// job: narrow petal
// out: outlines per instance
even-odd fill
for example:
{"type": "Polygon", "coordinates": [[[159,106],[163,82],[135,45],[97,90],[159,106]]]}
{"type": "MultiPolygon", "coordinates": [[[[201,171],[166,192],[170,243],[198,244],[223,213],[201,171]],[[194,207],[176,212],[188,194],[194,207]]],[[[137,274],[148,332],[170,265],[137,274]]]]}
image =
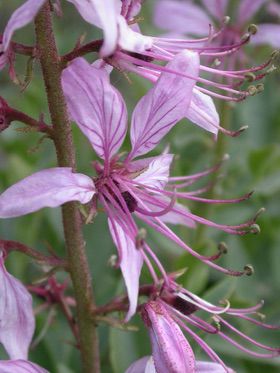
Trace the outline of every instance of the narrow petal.
{"type": "Polygon", "coordinates": [[[217,135],[218,131],[217,127],[220,123],[220,119],[214,103],[211,97],[201,92],[194,88],[192,98],[190,106],[188,111],[186,117],[195,124],[212,133],[217,135]]]}
{"type": "Polygon", "coordinates": [[[228,15],[227,13],[227,9],[229,1],[227,0],[202,0],[202,2],[205,7],[208,11],[216,20],[220,21],[222,20],[224,16],[228,15]]]}
{"type": "Polygon", "coordinates": [[[150,356],[146,356],[136,361],[127,369],[125,373],[156,373],[155,367],[154,365],[153,358],[150,356]]]}
{"type": "Polygon", "coordinates": [[[199,35],[207,35],[209,32],[209,26],[212,22],[211,20],[203,9],[189,1],[166,0],[156,1],[154,16],[154,21],[157,26],[162,29],[173,32],[181,34],[183,33],[199,35]]]}
{"type": "Polygon", "coordinates": [[[259,11],[262,6],[263,5],[268,1],[266,0],[253,0],[255,1],[249,0],[242,0],[240,3],[238,10],[238,24],[243,24],[251,20],[251,19],[255,14],[258,10],[259,11]]]}
{"type": "Polygon", "coordinates": [[[113,54],[117,46],[118,36],[118,18],[120,14],[121,10],[121,0],[89,0],[91,1],[83,0],[67,0],[74,4],[78,11],[85,20],[90,23],[102,29],[104,33],[104,41],[100,53],[102,57],[109,56],[113,54]]]}
{"type": "Polygon", "coordinates": [[[259,24],[258,27],[258,31],[256,35],[252,38],[252,43],[253,45],[262,44],[268,44],[275,48],[280,48],[280,25],[274,24],[270,24],[266,23],[268,24],[259,24]]]}
{"type": "Polygon", "coordinates": [[[153,46],[153,41],[151,37],[145,36],[143,35],[139,32],[135,31],[129,26],[124,18],[120,16],[119,19],[119,27],[120,35],[118,44],[122,49],[127,51],[139,53],[149,49],[153,46]]]}
{"type": "Polygon", "coordinates": [[[73,119],[78,125],[81,130],[88,138],[97,154],[102,158],[108,161],[119,149],[125,137],[127,128],[127,113],[124,101],[120,94],[110,83],[108,73],[103,69],[98,69],[87,63],[87,61],[81,58],[76,58],[62,74],[62,82],[64,91],[67,101],[69,111],[73,119]]]}
{"type": "Polygon", "coordinates": [[[153,88],[139,101],[132,115],[131,136],[132,149],[130,154],[130,158],[134,158],[151,150],[156,146],[163,136],[167,134],[172,127],[185,116],[190,105],[193,90],[199,71],[199,58],[198,54],[186,50],[176,55],[171,62],[167,64],[166,69],[170,70],[175,72],[163,72],[153,88]],[[187,74],[193,78],[184,77],[181,74],[187,74]]]}
{"type": "Polygon", "coordinates": [[[122,10],[121,12],[125,19],[129,20],[136,16],[140,12],[143,0],[122,0],[122,10]]]}
{"type": "Polygon", "coordinates": [[[9,360],[5,361],[0,361],[0,369],[1,373],[48,373],[48,371],[43,368],[38,366],[38,365],[25,360],[9,360]]]}
{"type": "MultiPolygon", "coordinates": [[[[218,363],[203,361],[196,361],[196,373],[225,373],[225,370],[222,365],[218,364],[218,363]]],[[[228,368],[228,373],[234,373],[234,371],[232,369],[228,368]]]]}
{"type": "Polygon", "coordinates": [[[175,322],[169,315],[163,306],[163,305],[155,301],[151,301],[145,305],[143,309],[143,319],[149,329],[150,337],[152,345],[153,357],[156,370],[157,373],[180,373],[184,372],[193,373],[195,372],[195,360],[193,352],[189,344],[181,330],[175,322]]]}
{"type": "Polygon", "coordinates": [[[152,158],[154,159],[149,164],[147,169],[134,179],[136,181],[146,186],[155,187],[153,188],[163,189],[167,183],[169,178],[170,168],[173,158],[173,154],[165,154],[160,156],[152,158]]]}
{"type": "Polygon", "coordinates": [[[83,174],[73,173],[71,168],[53,168],[40,171],[29,176],[13,185],[0,195],[0,218],[8,218],[20,216],[36,211],[45,207],[57,207],[69,201],[78,201],[84,204],[91,200],[95,192],[95,187],[91,178],[83,174]]]}
{"type": "Polygon", "coordinates": [[[8,47],[13,34],[16,30],[21,28],[25,26],[33,20],[43,4],[47,0],[28,0],[13,13],[9,20],[4,32],[3,37],[3,47],[5,52],[8,47]]]}
{"type": "Polygon", "coordinates": [[[111,235],[116,246],[118,250],[121,260],[120,265],[126,286],[129,300],[130,304],[128,312],[125,320],[128,321],[135,314],[137,306],[139,287],[139,279],[143,263],[143,257],[140,250],[136,249],[135,243],[124,231],[122,227],[115,221],[109,220],[109,227],[111,235]]]}
{"type": "Polygon", "coordinates": [[[3,258],[1,253],[0,264],[0,333],[0,340],[11,359],[27,359],[29,346],[35,329],[35,321],[32,306],[32,298],[26,289],[18,280],[8,273],[5,268],[3,258]]]}

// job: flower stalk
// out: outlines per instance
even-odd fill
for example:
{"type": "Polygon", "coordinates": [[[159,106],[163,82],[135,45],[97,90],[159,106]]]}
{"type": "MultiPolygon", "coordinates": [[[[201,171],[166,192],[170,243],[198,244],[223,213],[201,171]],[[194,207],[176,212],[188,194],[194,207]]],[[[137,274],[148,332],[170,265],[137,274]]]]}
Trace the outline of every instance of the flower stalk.
{"type": "MultiPolygon", "coordinates": [[[[82,232],[82,224],[76,203],[72,202],[65,204],[62,208],[63,222],[69,269],[73,285],[77,306],[77,320],[79,332],[79,342],[83,365],[83,371],[86,373],[100,372],[99,364],[98,339],[94,321],[92,323],[92,315],[91,311],[94,306],[94,300],[91,282],[91,278],[85,251],[85,244],[82,232]]],[[[45,84],[51,118],[53,123],[54,141],[57,154],[58,165],[61,167],[70,167],[75,171],[75,157],[73,141],[70,122],[67,113],[65,101],[61,85],[61,77],[60,58],[58,54],[52,27],[51,12],[50,6],[47,1],[43,6],[35,19],[35,23],[38,52],[45,84]]]]}

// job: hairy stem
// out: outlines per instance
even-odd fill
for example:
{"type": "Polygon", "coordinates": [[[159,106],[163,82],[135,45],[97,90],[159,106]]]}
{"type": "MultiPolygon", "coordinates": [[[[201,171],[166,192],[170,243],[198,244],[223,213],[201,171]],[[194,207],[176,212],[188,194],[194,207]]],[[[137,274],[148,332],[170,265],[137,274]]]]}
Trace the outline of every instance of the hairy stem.
{"type": "MultiPolygon", "coordinates": [[[[79,337],[80,347],[83,365],[83,372],[88,373],[99,372],[98,339],[95,324],[92,320],[91,310],[94,305],[94,301],[91,283],[91,278],[85,251],[85,244],[82,232],[82,224],[76,203],[71,202],[64,205],[62,209],[64,232],[68,258],[68,265],[73,285],[75,297],[77,304],[77,321],[79,332],[79,337]]],[[[51,12],[49,2],[46,2],[39,13],[35,20],[38,53],[43,74],[51,117],[53,125],[54,139],[59,167],[60,166],[72,167],[75,171],[75,155],[71,127],[67,112],[65,100],[62,89],[61,82],[61,61],[57,51],[55,40],[52,27],[51,12]]]]}

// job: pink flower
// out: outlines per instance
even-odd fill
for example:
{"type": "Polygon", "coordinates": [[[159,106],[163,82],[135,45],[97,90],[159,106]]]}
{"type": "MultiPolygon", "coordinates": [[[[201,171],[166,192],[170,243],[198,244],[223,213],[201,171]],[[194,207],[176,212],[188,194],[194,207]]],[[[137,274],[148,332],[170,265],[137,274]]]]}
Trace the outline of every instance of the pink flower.
{"type": "MultiPolygon", "coordinates": [[[[193,1],[189,0],[180,1],[176,0],[157,0],[154,15],[155,24],[162,29],[173,32],[180,35],[185,34],[201,36],[206,35],[209,31],[209,24],[220,24],[225,16],[229,15],[229,0],[216,0],[212,1],[206,0],[202,1],[202,6],[196,5],[193,1]]],[[[221,36],[220,43],[229,45],[237,42],[244,33],[248,24],[260,10],[264,8],[272,15],[277,16],[277,3],[273,1],[263,0],[242,0],[234,9],[234,19],[231,25],[226,26],[221,36]]],[[[280,25],[273,23],[264,23],[258,25],[258,31],[251,42],[255,45],[260,44],[269,44],[275,48],[280,48],[280,25]]]]}
{"type": "Polygon", "coordinates": [[[24,286],[16,279],[8,273],[4,265],[3,253],[1,251],[0,264],[0,340],[11,359],[27,359],[29,346],[34,332],[35,323],[32,306],[32,298],[24,286]]]}
{"type": "Polygon", "coordinates": [[[45,0],[27,0],[23,5],[16,9],[10,18],[6,27],[3,34],[0,47],[0,70],[3,69],[6,64],[9,63],[12,69],[11,74],[13,78],[14,75],[13,66],[14,52],[10,47],[10,43],[13,35],[15,31],[27,25],[33,20],[43,4],[44,4],[45,0]]]}
{"type": "MultiPolygon", "coordinates": [[[[248,195],[236,200],[209,200],[195,196],[204,190],[192,192],[176,192],[175,189],[180,189],[193,184],[197,180],[213,171],[218,167],[190,176],[169,178],[169,169],[174,155],[164,153],[159,156],[135,160],[139,156],[150,152],[177,122],[185,116],[191,102],[194,80],[181,75],[166,72],[162,74],[154,86],[138,103],[133,111],[130,130],[131,150],[127,155],[117,154],[127,133],[127,113],[125,104],[120,94],[110,83],[108,73],[103,69],[98,69],[90,65],[84,59],[78,58],[62,74],[63,87],[71,116],[88,139],[101,161],[93,164],[96,174],[94,178],[73,172],[68,168],[55,168],[37,172],[7,189],[0,197],[0,218],[6,218],[20,216],[45,207],[56,207],[68,201],[78,201],[83,204],[89,203],[89,218],[96,213],[97,203],[101,204],[108,217],[109,228],[119,254],[119,263],[126,284],[130,303],[127,319],[136,311],[140,272],[144,260],[148,266],[156,283],[157,279],[148,257],[156,261],[164,277],[164,270],[146,241],[142,230],[139,230],[134,220],[133,215],[208,265],[229,274],[238,276],[244,273],[225,269],[214,263],[221,253],[207,257],[199,254],[180,239],[165,223],[182,224],[194,228],[196,222],[224,230],[229,233],[241,235],[256,230],[254,218],[238,226],[219,225],[193,214],[185,207],[176,202],[176,198],[195,200],[206,203],[232,203],[247,199],[248,195]]],[[[185,72],[189,71],[193,76],[197,76],[199,67],[198,55],[187,50],[176,56],[168,65],[168,70],[185,72]]]]}
{"type": "Polygon", "coordinates": [[[43,368],[38,366],[38,365],[28,361],[24,360],[8,360],[6,361],[0,361],[0,369],[1,373],[48,373],[48,371],[43,368]]]}

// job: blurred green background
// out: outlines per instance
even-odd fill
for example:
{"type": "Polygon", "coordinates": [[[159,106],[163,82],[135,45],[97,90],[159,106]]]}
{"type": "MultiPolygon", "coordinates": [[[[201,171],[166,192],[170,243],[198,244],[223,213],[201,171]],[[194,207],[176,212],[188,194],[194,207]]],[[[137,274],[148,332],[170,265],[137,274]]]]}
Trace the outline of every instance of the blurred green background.
{"type": "MultiPolygon", "coordinates": [[[[265,80],[265,92],[230,108],[230,129],[236,129],[245,124],[250,128],[238,138],[228,138],[222,135],[219,141],[230,158],[222,167],[216,192],[219,197],[232,198],[255,189],[253,197],[248,201],[235,205],[217,205],[210,208],[194,203],[187,204],[192,210],[217,222],[234,224],[242,222],[253,215],[262,206],[267,210],[260,218],[261,234],[242,237],[231,236],[213,229],[199,228],[196,232],[182,227],[176,228],[177,233],[197,250],[206,253],[213,252],[219,242],[225,241],[229,247],[229,252],[219,263],[234,269],[242,269],[245,264],[250,263],[256,268],[254,276],[236,279],[226,277],[208,268],[152,231],[149,235],[149,240],[155,251],[170,272],[187,266],[188,272],[179,280],[184,286],[211,301],[229,298],[234,306],[247,306],[255,304],[261,299],[265,300],[263,311],[267,316],[267,322],[279,323],[280,255],[279,247],[280,237],[280,84],[280,73],[276,72],[265,80]]],[[[24,126],[20,123],[15,123],[0,135],[0,189],[4,189],[16,181],[38,170],[56,165],[54,147],[48,139],[37,145],[41,136],[33,132],[26,133],[18,130],[24,126]]],[[[218,157],[216,144],[210,135],[184,120],[173,129],[153,154],[158,154],[168,144],[177,157],[173,169],[173,175],[184,175],[202,170],[212,165],[218,157]]],[[[100,213],[95,223],[84,228],[97,303],[101,306],[114,296],[123,292],[124,286],[120,272],[111,268],[107,261],[116,251],[109,236],[105,216],[100,213]]],[[[47,209],[24,217],[0,222],[0,238],[20,241],[45,252],[47,241],[61,256],[65,255],[61,222],[59,209],[47,209]]],[[[132,361],[150,353],[149,338],[139,317],[135,317],[131,324],[139,326],[139,332],[120,331],[103,325],[99,326],[102,364],[102,372],[123,373],[132,361]]],[[[54,373],[67,373],[80,372],[79,354],[72,345],[73,340],[67,325],[59,311],[55,310],[55,315],[43,338],[30,353],[30,359],[54,373]]],[[[49,121],[46,99],[38,64],[35,64],[33,81],[24,92],[10,81],[6,70],[0,73],[0,94],[12,106],[37,118],[44,112],[46,121],[49,121]]],[[[86,32],[86,41],[101,37],[99,33],[80,19],[72,5],[63,1],[64,18],[55,18],[55,28],[59,49],[62,54],[72,49],[80,36],[86,32]]],[[[280,359],[258,360],[248,356],[214,336],[210,337],[201,334],[231,367],[238,372],[268,372],[275,373],[280,371],[280,359]]],[[[126,99],[130,114],[137,101],[149,88],[149,83],[130,74],[131,83],[121,73],[114,73],[111,82],[120,89],[126,99]]],[[[41,276],[41,269],[37,264],[17,252],[8,257],[7,266],[10,272],[26,284],[30,284],[41,276]]],[[[73,126],[79,171],[92,175],[91,162],[95,156],[85,137],[73,126]]],[[[280,344],[279,332],[268,331],[241,322],[242,331],[259,340],[275,346],[280,344]]],[[[0,26],[2,31],[12,11],[23,1],[1,1],[0,10],[0,26]]],[[[30,25],[15,34],[15,40],[29,44],[34,42],[33,26],[30,25]]],[[[153,33],[151,9],[154,1],[145,4],[143,28],[147,33],[153,33]]],[[[41,334],[50,316],[47,311],[38,314],[35,338],[41,334]]],[[[16,66],[19,77],[23,79],[27,59],[18,57],[16,66]]],[[[269,48],[265,48],[254,54],[248,49],[250,56],[260,61],[271,52],[269,48]]],[[[204,358],[203,352],[189,339],[198,358],[204,358]]],[[[144,283],[151,281],[145,269],[140,280],[144,283]]],[[[123,149],[129,149],[128,138],[123,149]]],[[[40,300],[34,298],[35,306],[40,304],[40,300]]],[[[56,277],[64,280],[64,275],[60,273],[56,277]]],[[[97,56],[91,55],[88,60],[93,61],[97,56]]],[[[1,357],[6,358],[5,352],[1,349],[1,357]]]]}

